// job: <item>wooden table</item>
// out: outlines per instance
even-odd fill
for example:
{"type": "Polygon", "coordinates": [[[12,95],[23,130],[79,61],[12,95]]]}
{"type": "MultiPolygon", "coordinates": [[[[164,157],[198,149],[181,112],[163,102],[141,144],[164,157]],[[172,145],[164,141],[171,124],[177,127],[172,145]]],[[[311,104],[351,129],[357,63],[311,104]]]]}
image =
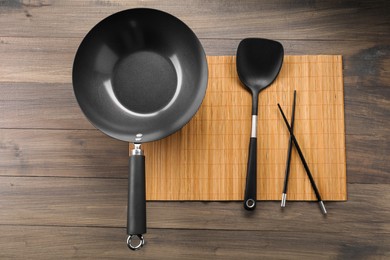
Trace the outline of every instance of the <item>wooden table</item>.
{"type": "Polygon", "coordinates": [[[349,259],[390,258],[390,159],[390,72],[390,5],[385,1],[353,2],[241,1],[234,0],[220,1],[85,1],[25,0],[0,2],[0,259],[16,258],[21,259],[111,258],[174,259],[209,258],[218,259],[307,259],[330,258],[349,259]],[[285,210],[281,210],[278,202],[260,202],[255,212],[244,212],[241,202],[151,202],[147,203],[148,221],[147,245],[140,251],[130,252],[125,245],[125,235],[127,194],[127,143],[114,140],[95,130],[85,118],[76,104],[71,83],[71,70],[75,52],[84,35],[100,20],[116,11],[136,7],[149,7],[164,10],[180,18],[191,27],[200,39],[208,55],[234,55],[239,41],[247,37],[260,37],[278,40],[283,44],[287,55],[322,54],[341,54],[343,58],[347,164],[348,201],[327,203],[328,216],[323,218],[314,202],[289,202],[285,210]]]}

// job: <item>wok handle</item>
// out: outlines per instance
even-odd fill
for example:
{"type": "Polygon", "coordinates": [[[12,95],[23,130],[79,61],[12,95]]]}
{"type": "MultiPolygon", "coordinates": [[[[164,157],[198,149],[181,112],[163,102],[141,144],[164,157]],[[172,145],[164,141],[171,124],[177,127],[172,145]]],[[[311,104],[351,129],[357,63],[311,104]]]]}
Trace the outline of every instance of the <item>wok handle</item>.
{"type": "Polygon", "coordinates": [[[142,150],[136,148],[133,151],[133,155],[130,156],[129,161],[128,193],[128,205],[127,228],[128,239],[127,240],[128,247],[133,250],[140,249],[144,244],[144,240],[142,234],[146,234],[146,206],[145,183],[145,157],[142,153],[142,150]],[[135,245],[132,244],[132,238],[137,235],[140,241],[135,245]]]}
{"type": "Polygon", "coordinates": [[[252,137],[250,138],[249,149],[248,160],[247,165],[247,169],[246,186],[244,198],[244,208],[247,210],[254,210],[256,206],[257,192],[257,137],[252,137]]]}

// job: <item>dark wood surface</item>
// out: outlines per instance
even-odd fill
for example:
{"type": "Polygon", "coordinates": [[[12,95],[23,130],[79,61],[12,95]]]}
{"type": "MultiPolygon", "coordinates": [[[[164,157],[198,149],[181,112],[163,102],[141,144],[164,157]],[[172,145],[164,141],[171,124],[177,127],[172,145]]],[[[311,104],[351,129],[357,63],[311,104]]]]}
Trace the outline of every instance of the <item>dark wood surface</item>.
{"type": "Polygon", "coordinates": [[[355,259],[390,259],[390,72],[390,4],[386,1],[197,1],[105,1],[5,0],[0,3],[0,259],[64,259],[68,258],[111,259],[131,258],[154,259],[355,259]],[[208,55],[234,55],[239,41],[246,37],[260,37],[278,40],[283,44],[287,55],[318,54],[343,54],[348,194],[348,201],[327,203],[329,213],[326,218],[321,215],[316,203],[304,202],[288,202],[285,210],[281,210],[278,202],[260,202],[255,213],[244,212],[240,202],[148,202],[148,222],[147,245],[140,251],[130,252],[125,245],[125,231],[127,188],[127,143],[111,139],[93,128],[82,114],[75,101],[71,81],[72,62],[78,45],[90,28],[103,18],[117,11],[136,7],[149,7],[164,10],[180,18],[192,28],[200,39],[208,55]]]}

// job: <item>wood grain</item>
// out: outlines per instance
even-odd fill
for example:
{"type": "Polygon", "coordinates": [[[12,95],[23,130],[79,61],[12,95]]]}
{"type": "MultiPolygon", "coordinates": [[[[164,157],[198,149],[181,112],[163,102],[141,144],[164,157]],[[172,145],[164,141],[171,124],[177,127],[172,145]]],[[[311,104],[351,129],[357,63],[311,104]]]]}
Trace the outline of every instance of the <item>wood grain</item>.
{"type": "Polygon", "coordinates": [[[228,259],[319,259],[389,259],[389,229],[390,139],[390,72],[390,13],[388,1],[379,0],[367,1],[245,1],[157,0],[139,1],[110,0],[106,1],[4,0],[0,4],[0,233],[0,259],[68,259],[72,258],[107,259],[194,259],[205,258],[228,259]],[[139,252],[129,252],[125,246],[125,212],[127,192],[127,144],[113,140],[94,130],[81,113],[73,97],[71,81],[71,68],[77,46],[93,25],[111,13],[131,7],[149,7],[164,10],[177,16],[189,25],[199,37],[208,55],[234,55],[239,42],[244,37],[271,38],[282,42],[287,55],[339,54],[343,56],[346,150],[349,200],[345,202],[326,203],[329,213],[326,219],[322,217],[316,204],[312,202],[290,202],[282,212],[278,202],[262,202],[253,214],[244,211],[240,202],[148,202],[148,224],[147,245],[139,252]]]}
{"type": "MultiPolygon", "coordinates": [[[[73,60],[77,49],[82,40],[82,37],[71,38],[33,37],[18,37],[0,36],[0,61],[2,65],[0,68],[0,82],[29,82],[52,83],[71,83],[71,75],[73,60]]],[[[305,47],[305,40],[292,40],[280,38],[275,38],[283,44],[286,55],[321,55],[332,54],[343,55],[344,59],[344,63],[343,67],[346,87],[373,86],[373,84],[382,86],[386,86],[385,81],[390,79],[389,73],[390,67],[389,43],[385,43],[374,40],[361,41],[327,40],[311,40],[310,44],[310,48],[305,47]]],[[[222,55],[235,55],[240,39],[201,39],[200,39],[207,55],[221,56],[222,55]]],[[[252,37],[255,35],[247,35],[252,37]]]]}
{"type": "Polygon", "coordinates": [[[56,83],[50,84],[28,83],[2,83],[0,86],[0,128],[14,128],[54,129],[94,129],[90,122],[86,119],[78,105],[73,92],[73,88],[71,84],[60,84],[56,83]]]}
{"type": "MultiPolygon", "coordinates": [[[[316,202],[287,202],[287,206],[284,210],[280,209],[279,203],[269,202],[258,202],[258,210],[250,213],[243,210],[241,202],[147,202],[147,223],[149,228],[216,230],[247,230],[270,231],[275,230],[289,232],[309,232],[313,230],[317,232],[365,232],[389,232],[388,217],[390,213],[390,205],[387,201],[390,199],[389,184],[350,184],[348,187],[350,196],[348,202],[328,202],[326,206],[329,212],[328,216],[324,218],[316,202]],[[376,216],[370,221],[365,221],[372,216],[376,216]]],[[[14,177],[1,177],[0,190],[0,225],[18,225],[39,226],[43,225],[71,227],[77,226],[112,227],[124,228],[126,224],[127,190],[127,179],[80,178],[14,177]]]]}
{"type": "Polygon", "coordinates": [[[247,259],[368,259],[374,256],[381,256],[385,259],[390,257],[390,253],[386,246],[390,243],[389,233],[372,233],[364,234],[358,233],[352,237],[350,233],[342,232],[323,233],[315,232],[302,232],[298,233],[275,231],[264,231],[196,230],[179,230],[149,229],[148,238],[148,243],[142,250],[130,252],[124,244],[125,230],[116,228],[90,228],[84,227],[70,228],[38,226],[34,227],[12,226],[0,226],[0,233],[7,234],[0,237],[1,250],[0,255],[1,259],[24,259],[27,254],[29,259],[57,259],[60,255],[60,259],[123,259],[131,257],[131,259],[228,259],[238,259],[245,255],[247,259]]]}
{"type": "MultiPolygon", "coordinates": [[[[49,129],[0,129],[0,175],[7,176],[25,176],[70,177],[127,178],[128,165],[127,154],[129,143],[114,140],[95,130],[71,130],[49,129]]],[[[386,136],[346,134],[346,141],[347,152],[346,156],[348,177],[348,183],[385,183],[390,184],[389,165],[388,155],[390,151],[386,136]]],[[[44,113],[44,107],[40,107],[40,112],[30,117],[40,119],[37,115],[44,113]]],[[[61,121],[60,115],[56,120],[61,121]]],[[[50,111],[49,105],[46,110],[50,111]]]]}
{"type": "MultiPolygon", "coordinates": [[[[251,125],[250,118],[251,100],[250,95],[240,83],[237,75],[234,56],[208,56],[209,78],[207,93],[200,109],[191,121],[179,132],[163,140],[145,144],[144,149],[147,156],[146,165],[147,176],[146,181],[146,197],[150,200],[242,200],[244,191],[246,175],[247,149],[251,125]]],[[[343,86],[341,56],[286,56],[280,73],[276,81],[259,95],[258,138],[257,160],[258,164],[258,190],[257,199],[262,200],[279,200],[282,192],[288,138],[288,134],[277,109],[277,102],[281,104],[289,118],[291,113],[293,90],[297,90],[297,101],[295,133],[304,152],[323,200],[346,200],[345,132],[344,127],[343,86]]],[[[316,200],[315,196],[295,149],[292,154],[291,171],[288,193],[289,200],[316,200]]]]}
{"type": "Polygon", "coordinates": [[[0,129],[0,175],[9,176],[41,176],[68,177],[127,178],[128,156],[127,157],[128,144],[113,139],[106,136],[98,130],[74,130],[70,131],[56,130],[30,130],[0,129]]]}
{"type": "Polygon", "coordinates": [[[379,8],[385,5],[386,1],[364,1],[357,4],[353,2],[292,2],[288,0],[273,2],[252,0],[243,2],[234,0],[205,2],[200,0],[194,0],[179,4],[173,1],[134,1],[118,0],[98,1],[90,0],[86,1],[70,0],[66,1],[44,0],[25,0],[21,1],[2,1],[0,7],[7,15],[0,15],[0,24],[8,24],[1,27],[0,36],[69,37],[83,36],[99,21],[116,12],[130,8],[141,7],[156,8],[170,13],[178,17],[191,27],[200,38],[231,38],[240,39],[251,35],[255,37],[293,39],[350,39],[354,40],[379,39],[389,39],[390,19],[388,13],[388,8],[379,8]]]}

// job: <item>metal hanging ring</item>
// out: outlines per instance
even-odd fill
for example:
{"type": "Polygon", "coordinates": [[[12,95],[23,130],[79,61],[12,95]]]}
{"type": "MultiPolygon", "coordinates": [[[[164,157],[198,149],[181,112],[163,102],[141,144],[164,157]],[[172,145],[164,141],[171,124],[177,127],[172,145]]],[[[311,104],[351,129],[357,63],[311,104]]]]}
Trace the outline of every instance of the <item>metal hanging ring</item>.
{"type": "Polygon", "coordinates": [[[246,206],[250,209],[254,207],[256,205],[256,201],[252,199],[248,199],[246,202],[246,206]]]}
{"type": "Polygon", "coordinates": [[[132,250],[137,250],[141,248],[144,244],[145,242],[143,236],[140,234],[136,234],[138,235],[129,235],[127,239],[127,243],[128,247],[132,250]],[[137,236],[139,239],[140,240],[138,244],[137,245],[133,245],[132,242],[132,238],[135,236],[137,236]]]}

